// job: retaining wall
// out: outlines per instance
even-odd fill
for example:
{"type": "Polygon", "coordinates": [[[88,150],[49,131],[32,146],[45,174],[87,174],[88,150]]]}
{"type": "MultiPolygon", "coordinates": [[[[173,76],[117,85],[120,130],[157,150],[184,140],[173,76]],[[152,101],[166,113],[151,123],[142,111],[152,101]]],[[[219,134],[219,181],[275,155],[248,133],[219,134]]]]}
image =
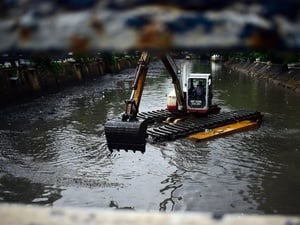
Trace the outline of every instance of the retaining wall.
{"type": "Polygon", "coordinates": [[[262,78],[267,80],[273,83],[292,90],[300,94],[300,67],[294,67],[288,68],[287,65],[279,64],[274,64],[270,62],[262,62],[258,61],[254,62],[246,61],[232,60],[227,61],[223,64],[230,69],[246,74],[253,77],[262,78]]]}
{"type": "Polygon", "coordinates": [[[41,71],[40,69],[32,67],[26,67],[4,68],[0,69],[0,106],[4,107],[10,104],[21,102],[46,93],[47,92],[56,90],[72,84],[82,82],[89,79],[109,73],[116,73],[126,68],[135,67],[136,65],[136,60],[131,58],[126,58],[124,57],[111,64],[106,63],[102,60],[98,60],[81,63],[72,62],[62,63],[62,70],[60,73],[56,73],[48,71],[41,71]]]}

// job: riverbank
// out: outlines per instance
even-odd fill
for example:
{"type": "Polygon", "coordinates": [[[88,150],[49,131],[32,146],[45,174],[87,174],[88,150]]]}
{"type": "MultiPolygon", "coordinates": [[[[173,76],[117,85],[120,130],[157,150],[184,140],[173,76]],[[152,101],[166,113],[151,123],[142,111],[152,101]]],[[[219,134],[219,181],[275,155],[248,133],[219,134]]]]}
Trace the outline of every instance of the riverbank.
{"type": "Polygon", "coordinates": [[[77,62],[75,61],[59,63],[60,70],[58,71],[44,70],[38,67],[30,66],[24,66],[4,68],[0,68],[0,107],[5,107],[9,105],[18,103],[38,97],[48,93],[54,92],[65,87],[87,81],[108,73],[116,73],[124,69],[134,67],[136,66],[137,60],[135,57],[123,57],[112,62],[101,59],[95,59],[83,62],[77,62]]]}
{"type": "Polygon", "coordinates": [[[223,63],[224,66],[232,70],[254,77],[265,79],[269,82],[273,83],[280,86],[294,91],[300,94],[300,67],[287,67],[286,65],[278,64],[274,64],[270,62],[265,62],[255,61],[255,62],[235,60],[234,58],[223,63]]]}

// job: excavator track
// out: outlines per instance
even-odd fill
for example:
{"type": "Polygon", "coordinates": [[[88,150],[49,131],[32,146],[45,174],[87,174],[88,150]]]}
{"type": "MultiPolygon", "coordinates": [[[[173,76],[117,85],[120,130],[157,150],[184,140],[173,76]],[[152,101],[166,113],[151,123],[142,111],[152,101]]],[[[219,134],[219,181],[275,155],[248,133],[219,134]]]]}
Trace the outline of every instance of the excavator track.
{"type": "Polygon", "coordinates": [[[126,151],[131,150],[144,152],[145,150],[146,141],[153,143],[174,140],[180,138],[186,137],[191,134],[204,131],[207,129],[211,129],[245,120],[257,121],[261,121],[263,116],[260,112],[251,110],[240,110],[215,114],[211,114],[201,117],[194,117],[178,114],[174,114],[165,109],[146,112],[141,112],[137,114],[137,121],[133,122],[125,122],[118,120],[112,120],[107,122],[105,126],[105,132],[108,143],[108,147],[111,151],[114,149],[119,150],[123,149],[126,151]],[[173,118],[169,121],[175,121],[179,119],[179,121],[175,123],[166,123],[166,118],[173,118]]]}
{"type": "Polygon", "coordinates": [[[163,141],[176,140],[174,139],[185,137],[191,134],[198,132],[204,131],[207,129],[211,129],[244,120],[261,120],[262,116],[260,112],[248,110],[239,110],[237,111],[227,112],[216,114],[209,115],[205,117],[195,118],[189,118],[179,122],[175,124],[169,124],[161,126],[153,127],[147,129],[148,141],[155,143],[163,141]]]}
{"type": "Polygon", "coordinates": [[[160,109],[162,110],[157,110],[146,112],[141,112],[137,114],[137,118],[140,119],[145,120],[149,123],[160,122],[173,115],[172,114],[172,113],[166,109],[160,109]]]}

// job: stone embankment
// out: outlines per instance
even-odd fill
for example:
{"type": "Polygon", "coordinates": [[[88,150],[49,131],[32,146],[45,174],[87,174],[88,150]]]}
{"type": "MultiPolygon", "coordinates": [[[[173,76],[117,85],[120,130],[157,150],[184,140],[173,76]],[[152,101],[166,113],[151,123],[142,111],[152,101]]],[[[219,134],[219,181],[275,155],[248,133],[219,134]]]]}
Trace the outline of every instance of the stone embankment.
{"type": "Polygon", "coordinates": [[[32,99],[33,97],[40,96],[48,92],[52,92],[69,85],[76,83],[83,82],[86,80],[93,79],[107,73],[115,73],[124,69],[136,66],[137,60],[133,57],[124,57],[117,60],[113,63],[109,63],[99,59],[86,62],[69,62],[61,63],[61,69],[59,73],[57,73],[33,67],[20,67],[0,68],[0,107],[4,107],[10,104],[21,102],[27,99],[32,99]]]}
{"type": "Polygon", "coordinates": [[[300,67],[294,66],[288,67],[287,65],[279,64],[274,64],[270,62],[265,62],[255,61],[255,62],[235,60],[229,60],[224,63],[225,67],[238,72],[254,77],[266,79],[267,81],[292,90],[300,94],[300,67]]]}

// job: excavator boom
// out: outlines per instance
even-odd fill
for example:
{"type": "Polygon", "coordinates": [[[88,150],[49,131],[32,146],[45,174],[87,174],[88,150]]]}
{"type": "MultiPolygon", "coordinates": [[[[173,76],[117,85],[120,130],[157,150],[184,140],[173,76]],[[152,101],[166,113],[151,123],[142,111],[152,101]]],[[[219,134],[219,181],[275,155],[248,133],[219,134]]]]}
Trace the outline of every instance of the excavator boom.
{"type": "Polygon", "coordinates": [[[178,70],[175,63],[171,57],[169,56],[171,55],[166,54],[161,57],[161,59],[169,73],[172,79],[172,81],[176,95],[176,99],[178,106],[177,105],[177,110],[181,113],[185,113],[186,111],[186,107],[185,103],[182,89],[180,85],[180,82],[177,75],[178,70]]]}
{"type": "Polygon", "coordinates": [[[146,51],[142,52],[142,53],[138,62],[138,66],[137,66],[135,74],[135,78],[131,88],[132,88],[132,92],[130,98],[130,99],[125,101],[126,105],[125,113],[122,116],[122,120],[125,121],[130,120],[128,121],[136,120],[136,118],[138,111],[144,87],[144,85],[146,77],[148,71],[148,67],[150,59],[150,53],[146,51]]]}

